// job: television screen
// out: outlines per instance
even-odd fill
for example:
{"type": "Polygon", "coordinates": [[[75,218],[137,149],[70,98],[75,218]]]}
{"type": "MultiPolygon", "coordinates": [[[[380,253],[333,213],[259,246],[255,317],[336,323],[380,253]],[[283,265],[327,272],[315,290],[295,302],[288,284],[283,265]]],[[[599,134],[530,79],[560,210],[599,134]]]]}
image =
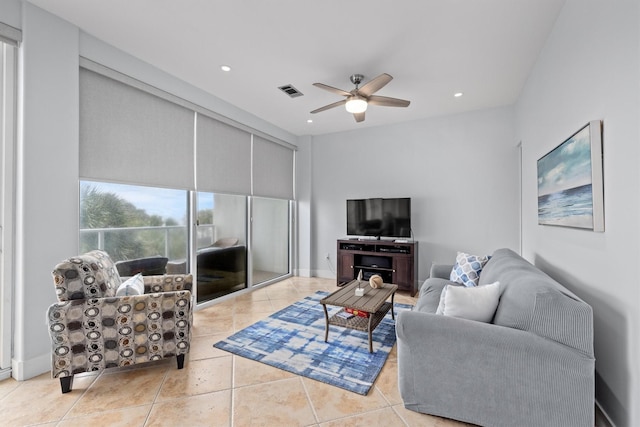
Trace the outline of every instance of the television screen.
{"type": "Polygon", "coordinates": [[[411,237],[411,198],[391,198],[387,199],[379,198],[372,198],[370,199],[359,199],[347,200],[347,234],[354,236],[399,237],[411,237]]]}

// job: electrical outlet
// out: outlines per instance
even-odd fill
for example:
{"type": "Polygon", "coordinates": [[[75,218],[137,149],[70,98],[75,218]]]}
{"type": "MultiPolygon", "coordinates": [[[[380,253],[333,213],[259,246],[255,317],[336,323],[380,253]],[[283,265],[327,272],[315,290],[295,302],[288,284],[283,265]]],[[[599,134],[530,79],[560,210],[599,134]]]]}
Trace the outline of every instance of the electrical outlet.
{"type": "Polygon", "coordinates": [[[326,259],[329,260],[330,260],[330,254],[328,251],[326,254],[326,259]]]}

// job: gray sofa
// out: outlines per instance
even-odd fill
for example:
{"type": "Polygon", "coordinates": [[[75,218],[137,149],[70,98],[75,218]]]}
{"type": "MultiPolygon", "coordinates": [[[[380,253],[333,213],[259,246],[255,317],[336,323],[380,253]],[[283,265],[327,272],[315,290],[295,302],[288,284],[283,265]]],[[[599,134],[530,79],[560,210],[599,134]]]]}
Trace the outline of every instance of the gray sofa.
{"type": "Polygon", "coordinates": [[[453,283],[448,280],[452,265],[434,265],[430,276],[421,288],[417,304],[413,310],[399,312],[397,319],[399,389],[406,408],[418,412],[435,415],[484,426],[500,427],[541,426],[551,427],[594,426],[594,385],[593,316],[591,307],[551,278],[509,249],[498,249],[480,272],[479,287],[500,280],[501,295],[493,320],[485,323],[436,314],[441,292],[445,285],[453,283]]]}

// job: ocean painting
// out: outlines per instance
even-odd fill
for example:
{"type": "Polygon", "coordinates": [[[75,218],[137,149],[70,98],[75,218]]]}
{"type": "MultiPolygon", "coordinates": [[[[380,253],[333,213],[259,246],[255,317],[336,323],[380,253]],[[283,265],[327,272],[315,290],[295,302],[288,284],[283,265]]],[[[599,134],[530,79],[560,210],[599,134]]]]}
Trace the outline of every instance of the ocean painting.
{"type": "Polygon", "coordinates": [[[594,229],[594,212],[592,162],[590,127],[587,125],[538,161],[538,224],[565,226],[589,229],[594,229]]]}

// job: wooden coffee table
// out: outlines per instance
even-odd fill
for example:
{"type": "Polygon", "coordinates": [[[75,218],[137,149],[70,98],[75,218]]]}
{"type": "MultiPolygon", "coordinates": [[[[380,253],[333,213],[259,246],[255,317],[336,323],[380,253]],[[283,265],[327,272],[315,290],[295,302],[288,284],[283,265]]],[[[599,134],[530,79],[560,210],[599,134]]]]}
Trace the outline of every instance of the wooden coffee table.
{"type": "Polygon", "coordinates": [[[395,293],[397,289],[397,285],[384,283],[381,288],[374,289],[370,287],[368,281],[361,281],[361,286],[364,290],[364,295],[360,297],[355,295],[355,290],[358,286],[358,282],[354,280],[338,290],[319,301],[323,306],[326,321],[325,338],[325,342],[328,342],[329,325],[334,325],[368,332],[369,348],[369,352],[373,353],[372,344],[372,332],[379,324],[391,309],[392,319],[395,319],[393,308],[393,302],[395,293]],[[352,308],[352,309],[368,313],[368,317],[363,317],[356,315],[348,319],[343,318],[338,314],[345,311],[344,309],[330,317],[328,316],[327,305],[352,308]],[[391,296],[391,302],[386,301],[391,296]]]}

